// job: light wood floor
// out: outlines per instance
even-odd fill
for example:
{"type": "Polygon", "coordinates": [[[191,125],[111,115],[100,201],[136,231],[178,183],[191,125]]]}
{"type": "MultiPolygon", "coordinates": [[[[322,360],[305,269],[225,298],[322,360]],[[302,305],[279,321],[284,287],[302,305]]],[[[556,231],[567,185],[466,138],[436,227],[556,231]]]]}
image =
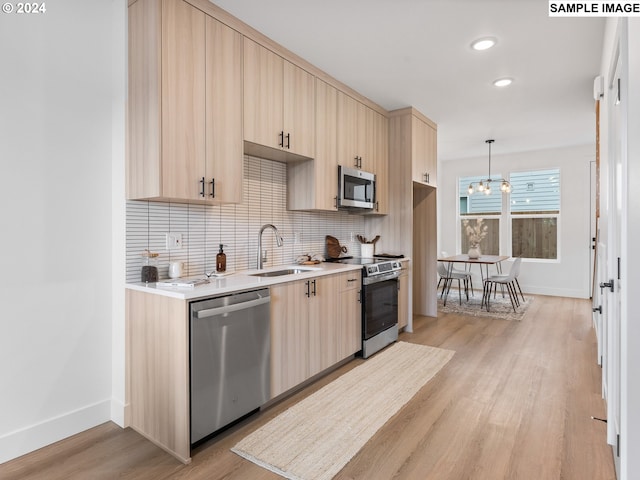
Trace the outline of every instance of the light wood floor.
{"type": "MultiPolygon", "coordinates": [[[[537,297],[522,322],[485,319],[447,314],[438,318],[416,317],[414,334],[401,334],[401,340],[452,349],[457,352],[449,364],[379,431],[338,475],[335,479],[536,479],[614,480],[612,450],[605,443],[606,424],[589,418],[606,416],[600,393],[600,369],[596,363],[596,348],[589,301],[552,297],[537,297]]],[[[183,465],[129,429],[123,430],[110,422],[0,466],[0,477],[4,480],[47,479],[138,479],[151,480],[174,479],[275,479],[279,477],[233,454],[229,449],[245,435],[285,409],[362,361],[358,358],[286,400],[252,417],[217,439],[197,448],[190,465],[183,465]]]]}

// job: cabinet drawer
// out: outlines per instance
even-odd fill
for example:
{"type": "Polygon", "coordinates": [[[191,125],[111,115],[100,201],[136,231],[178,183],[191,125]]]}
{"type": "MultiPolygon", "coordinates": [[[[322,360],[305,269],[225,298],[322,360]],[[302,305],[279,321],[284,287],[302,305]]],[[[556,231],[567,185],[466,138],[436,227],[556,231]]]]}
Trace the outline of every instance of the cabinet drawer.
{"type": "Polygon", "coordinates": [[[339,287],[340,291],[355,289],[359,289],[361,286],[361,271],[354,271],[340,274],[339,281],[339,287]]]}

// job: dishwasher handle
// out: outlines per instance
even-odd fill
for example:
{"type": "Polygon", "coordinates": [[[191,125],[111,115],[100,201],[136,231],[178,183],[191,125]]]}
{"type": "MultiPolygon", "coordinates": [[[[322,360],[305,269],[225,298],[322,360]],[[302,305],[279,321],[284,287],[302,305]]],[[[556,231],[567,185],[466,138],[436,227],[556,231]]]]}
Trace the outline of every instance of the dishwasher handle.
{"type": "Polygon", "coordinates": [[[195,312],[194,313],[195,318],[201,319],[226,314],[251,308],[271,302],[270,301],[270,296],[259,298],[259,299],[242,302],[235,304],[212,308],[195,312]]]}

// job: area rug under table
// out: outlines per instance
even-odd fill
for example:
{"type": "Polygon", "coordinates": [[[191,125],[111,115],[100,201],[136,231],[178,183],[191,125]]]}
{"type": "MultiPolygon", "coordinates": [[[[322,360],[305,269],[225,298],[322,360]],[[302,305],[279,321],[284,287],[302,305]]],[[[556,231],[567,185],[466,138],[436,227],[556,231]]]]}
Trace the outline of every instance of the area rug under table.
{"type": "Polygon", "coordinates": [[[524,302],[520,297],[520,304],[514,312],[511,302],[508,296],[503,297],[500,293],[490,299],[490,311],[487,311],[485,307],[480,306],[482,299],[482,292],[475,292],[475,296],[470,296],[468,302],[463,293],[462,297],[462,304],[460,305],[457,293],[450,292],[445,307],[442,299],[438,295],[438,312],[447,313],[451,313],[481,317],[487,317],[505,320],[522,320],[533,301],[533,296],[526,296],[524,302]]]}
{"type": "Polygon", "coordinates": [[[231,451],[286,478],[306,480],[327,480],[333,478],[381,427],[427,383],[453,357],[454,351],[403,342],[397,342],[364,362],[279,415],[239,442],[231,451]]]}

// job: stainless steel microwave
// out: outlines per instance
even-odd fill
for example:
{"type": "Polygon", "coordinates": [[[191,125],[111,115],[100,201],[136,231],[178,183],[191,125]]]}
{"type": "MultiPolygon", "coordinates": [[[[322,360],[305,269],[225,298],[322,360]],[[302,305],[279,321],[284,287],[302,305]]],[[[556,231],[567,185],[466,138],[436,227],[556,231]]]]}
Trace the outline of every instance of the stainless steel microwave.
{"type": "Polygon", "coordinates": [[[376,187],[375,186],[376,178],[375,174],[352,168],[338,166],[338,186],[337,205],[339,209],[366,209],[370,210],[374,208],[375,202],[376,187]]]}

